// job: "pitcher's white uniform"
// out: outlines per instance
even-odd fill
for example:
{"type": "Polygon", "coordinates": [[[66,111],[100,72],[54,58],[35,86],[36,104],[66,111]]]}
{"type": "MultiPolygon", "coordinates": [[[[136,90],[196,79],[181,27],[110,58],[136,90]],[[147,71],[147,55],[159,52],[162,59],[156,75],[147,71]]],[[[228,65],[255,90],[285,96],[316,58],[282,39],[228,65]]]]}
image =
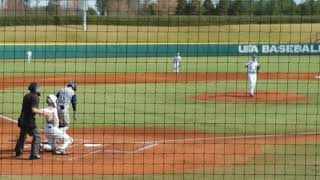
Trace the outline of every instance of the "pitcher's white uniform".
{"type": "Polygon", "coordinates": [[[249,87],[249,92],[250,96],[254,96],[255,90],[257,79],[257,74],[260,66],[256,59],[256,57],[257,56],[253,55],[252,59],[247,62],[245,66],[246,66],[248,75],[249,87]]]}
{"type": "MultiPolygon", "coordinates": [[[[67,150],[65,149],[72,144],[73,140],[70,136],[61,130],[59,128],[59,122],[57,110],[55,107],[49,106],[49,107],[42,109],[41,110],[48,113],[48,116],[45,117],[45,128],[44,132],[48,140],[48,144],[43,145],[43,149],[49,151],[56,151],[56,142],[62,142],[63,144],[60,148],[59,150],[63,151],[67,150]]],[[[53,95],[48,96],[48,97],[52,96],[56,97],[53,95]]]]}
{"type": "Polygon", "coordinates": [[[173,62],[173,66],[174,72],[178,73],[180,68],[180,64],[182,60],[181,56],[180,56],[178,52],[177,55],[174,57],[173,62]]]}

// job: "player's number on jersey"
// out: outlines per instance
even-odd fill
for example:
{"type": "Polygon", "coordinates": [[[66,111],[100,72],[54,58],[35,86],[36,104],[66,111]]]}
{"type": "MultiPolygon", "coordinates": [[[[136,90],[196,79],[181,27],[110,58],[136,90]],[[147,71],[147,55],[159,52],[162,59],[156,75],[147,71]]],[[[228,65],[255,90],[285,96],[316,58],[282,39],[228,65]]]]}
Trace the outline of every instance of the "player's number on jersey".
{"type": "Polygon", "coordinates": [[[60,97],[62,101],[62,102],[66,102],[67,98],[67,94],[66,93],[62,93],[60,96],[62,97],[60,97]]]}

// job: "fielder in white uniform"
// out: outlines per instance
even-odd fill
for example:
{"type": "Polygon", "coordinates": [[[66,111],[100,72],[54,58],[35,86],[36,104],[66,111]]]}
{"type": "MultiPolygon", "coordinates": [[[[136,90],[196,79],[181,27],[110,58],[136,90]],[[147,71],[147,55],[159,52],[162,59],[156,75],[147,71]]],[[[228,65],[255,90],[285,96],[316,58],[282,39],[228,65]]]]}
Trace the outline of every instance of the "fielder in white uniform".
{"type": "Polygon", "coordinates": [[[76,93],[75,93],[77,89],[77,84],[74,82],[69,82],[67,86],[61,89],[57,94],[57,107],[59,119],[59,128],[65,132],[68,130],[70,121],[69,115],[69,111],[68,111],[70,104],[72,104],[73,112],[73,120],[75,120],[77,119],[76,115],[77,99],[76,93]]]}
{"type": "Polygon", "coordinates": [[[173,68],[175,73],[179,73],[179,70],[181,65],[180,64],[182,60],[182,59],[179,53],[176,53],[178,54],[174,57],[173,62],[173,68]]]}
{"type": "Polygon", "coordinates": [[[30,50],[29,49],[26,53],[28,62],[31,63],[32,57],[32,51],[30,50]]]}
{"type": "Polygon", "coordinates": [[[258,62],[257,61],[257,54],[255,53],[252,54],[252,59],[247,62],[245,66],[247,69],[249,84],[249,95],[252,97],[254,97],[255,90],[257,79],[257,73],[259,72],[260,66],[258,62]]]}
{"type": "Polygon", "coordinates": [[[59,128],[59,123],[56,100],[57,100],[56,96],[54,95],[51,95],[47,96],[47,101],[48,107],[43,109],[40,110],[48,114],[48,116],[45,116],[45,128],[44,132],[48,140],[48,144],[44,144],[41,148],[46,151],[51,151],[55,154],[61,155],[65,155],[68,154],[66,150],[73,143],[73,139],[67,134],[61,130],[59,128]],[[63,143],[61,147],[57,150],[56,144],[57,142],[61,142],[63,143]]]}

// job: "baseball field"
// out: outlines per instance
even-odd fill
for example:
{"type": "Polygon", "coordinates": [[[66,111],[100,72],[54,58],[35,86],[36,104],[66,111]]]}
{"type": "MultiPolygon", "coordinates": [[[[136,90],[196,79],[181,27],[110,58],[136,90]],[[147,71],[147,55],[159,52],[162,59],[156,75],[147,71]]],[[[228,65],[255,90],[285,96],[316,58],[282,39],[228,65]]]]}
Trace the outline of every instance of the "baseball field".
{"type": "MultiPolygon", "coordinates": [[[[30,63],[22,59],[0,59],[0,110],[2,117],[0,132],[0,179],[85,179],[248,179],[320,179],[320,159],[319,110],[320,92],[319,88],[320,72],[320,55],[266,56],[257,56],[262,69],[258,75],[257,92],[256,97],[249,97],[246,93],[248,89],[247,74],[244,66],[250,56],[185,57],[182,53],[181,73],[173,73],[172,61],[172,57],[100,58],[62,59],[35,59],[30,63]],[[34,80],[42,85],[41,107],[45,107],[45,97],[49,94],[54,94],[72,80],[78,82],[78,120],[72,121],[69,133],[75,140],[68,156],[55,156],[50,153],[43,153],[40,161],[26,160],[30,151],[30,146],[26,145],[25,160],[15,159],[13,150],[19,130],[15,122],[19,115],[23,96],[27,91],[27,85],[34,80]]],[[[2,42],[18,43],[53,43],[58,42],[72,43],[76,41],[102,43],[101,39],[124,43],[173,43],[181,42],[196,43],[200,42],[221,43],[314,43],[318,36],[314,29],[320,24],[298,25],[237,25],[218,27],[183,27],[179,28],[131,27],[89,27],[89,31],[84,34],[76,27],[14,27],[0,28],[0,37],[2,42]],[[34,35],[37,30],[40,36],[34,35]],[[220,36],[214,32],[221,32],[220,36]]],[[[38,117],[38,123],[41,129],[44,123],[42,119],[38,117]]]]}

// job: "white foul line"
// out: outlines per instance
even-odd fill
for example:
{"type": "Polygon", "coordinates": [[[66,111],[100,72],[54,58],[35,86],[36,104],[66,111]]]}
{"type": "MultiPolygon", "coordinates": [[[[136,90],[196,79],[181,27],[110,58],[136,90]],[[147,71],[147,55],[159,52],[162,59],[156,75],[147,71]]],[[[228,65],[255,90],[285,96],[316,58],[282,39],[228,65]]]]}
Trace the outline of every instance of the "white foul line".
{"type": "Polygon", "coordinates": [[[282,134],[260,135],[253,135],[235,136],[226,136],[216,137],[198,138],[193,138],[179,139],[165,140],[151,141],[147,141],[151,143],[164,144],[168,144],[178,142],[192,141],[205,140],[213,140],[232,139],[245,139],[260,138],[279,137],[285,137],[292,136],[315,135],[320,135],[320,133],[318,132],[309,132],[305,133],[296,133],[282,134]]]}
{"type": "Polygon", "coordinates": [[[116,144],[158,144],[168,144],[178,142],[192,141],[209,140],[213,140],[232,139],[248,139],[257,138],[261,139],[261,138],[280,137],[296,136],[313,135],[320,135],[320,132],[300,132],[302,133],[297,133],[279,134],[275,134],[255,135],[248,135],[224,136],[220,136],[199,138],[195,138],[175,139],[159,140],[151,141],[147,141],[143,142],[139,141],[140,142],[128,141],[123,141],[113,142],[116,144]]]}
{"type": "Polygon", "coordinates": [[[132,151],[124,151],[112,149],[104,149],[106,145],[102,145],[102,147],[96,148],[98,149],[87,153],[86,153],[73,157],[68,158],[68,160],[75,160],[86,157],[92,155],[93,155],[100,152],[106,153],[110,153],[127,154],[133,154],[142,152],[146,150],[154,147],[160,144],[156,143],[153,143],[146,146],[144,146],[136,150],[132,151]]]}
{"type": "MultiPolygon", "coordinates": [[[[13,119],[6,116],[4,116],[0,114],[0,118],[1,118],[10,122],[17,124],[18,122],[18,121],[13,119]]],[[[39,128],[40,133],[41,132],[44,132],[44,130],[39,128]]]]}
{"type": "Polygon", "coordinates": [[[1,118],[8,121],[15,123],[18,123],[18,121],[13,119],[6,116],[0,115],[0,119],[1,118]]]}
{"type": "MultiPolygon", "coordinates": [[[[145,146],[142,147],[137,149],[137,150],[132,151],[128,151],[114,150],[115,149],[111,150],[104,150],[104,152],[109,153],[116,153],[131,154],[139,153],[141,152],[154,147],[160,144],[156,143],[154,143],[150,144],[149,142],[149,145],[145,146]]],[[[145,144],[147,144],[146,142],[145,144]]]]}
{"type": "Polygon", "coordinates": [[[94,151],[88,152],[89,153],[79,155],[74,157],[75,156],[73,156],[67,159],[70,160],[75,160],[89,156],[93,154],[99,153],[99,152],[103,151],[103,149],[104,145],[103,147],[98,149],[94,151]]]}
{"type": "Polygon", "coordinates": [[[153,143],[155,144],[151,144],[147,146],[145,146],[134,151],[134,153],[137,153],[142,152],[146,150],[154,147],[160,144],[156,143],[153,143]]]}

